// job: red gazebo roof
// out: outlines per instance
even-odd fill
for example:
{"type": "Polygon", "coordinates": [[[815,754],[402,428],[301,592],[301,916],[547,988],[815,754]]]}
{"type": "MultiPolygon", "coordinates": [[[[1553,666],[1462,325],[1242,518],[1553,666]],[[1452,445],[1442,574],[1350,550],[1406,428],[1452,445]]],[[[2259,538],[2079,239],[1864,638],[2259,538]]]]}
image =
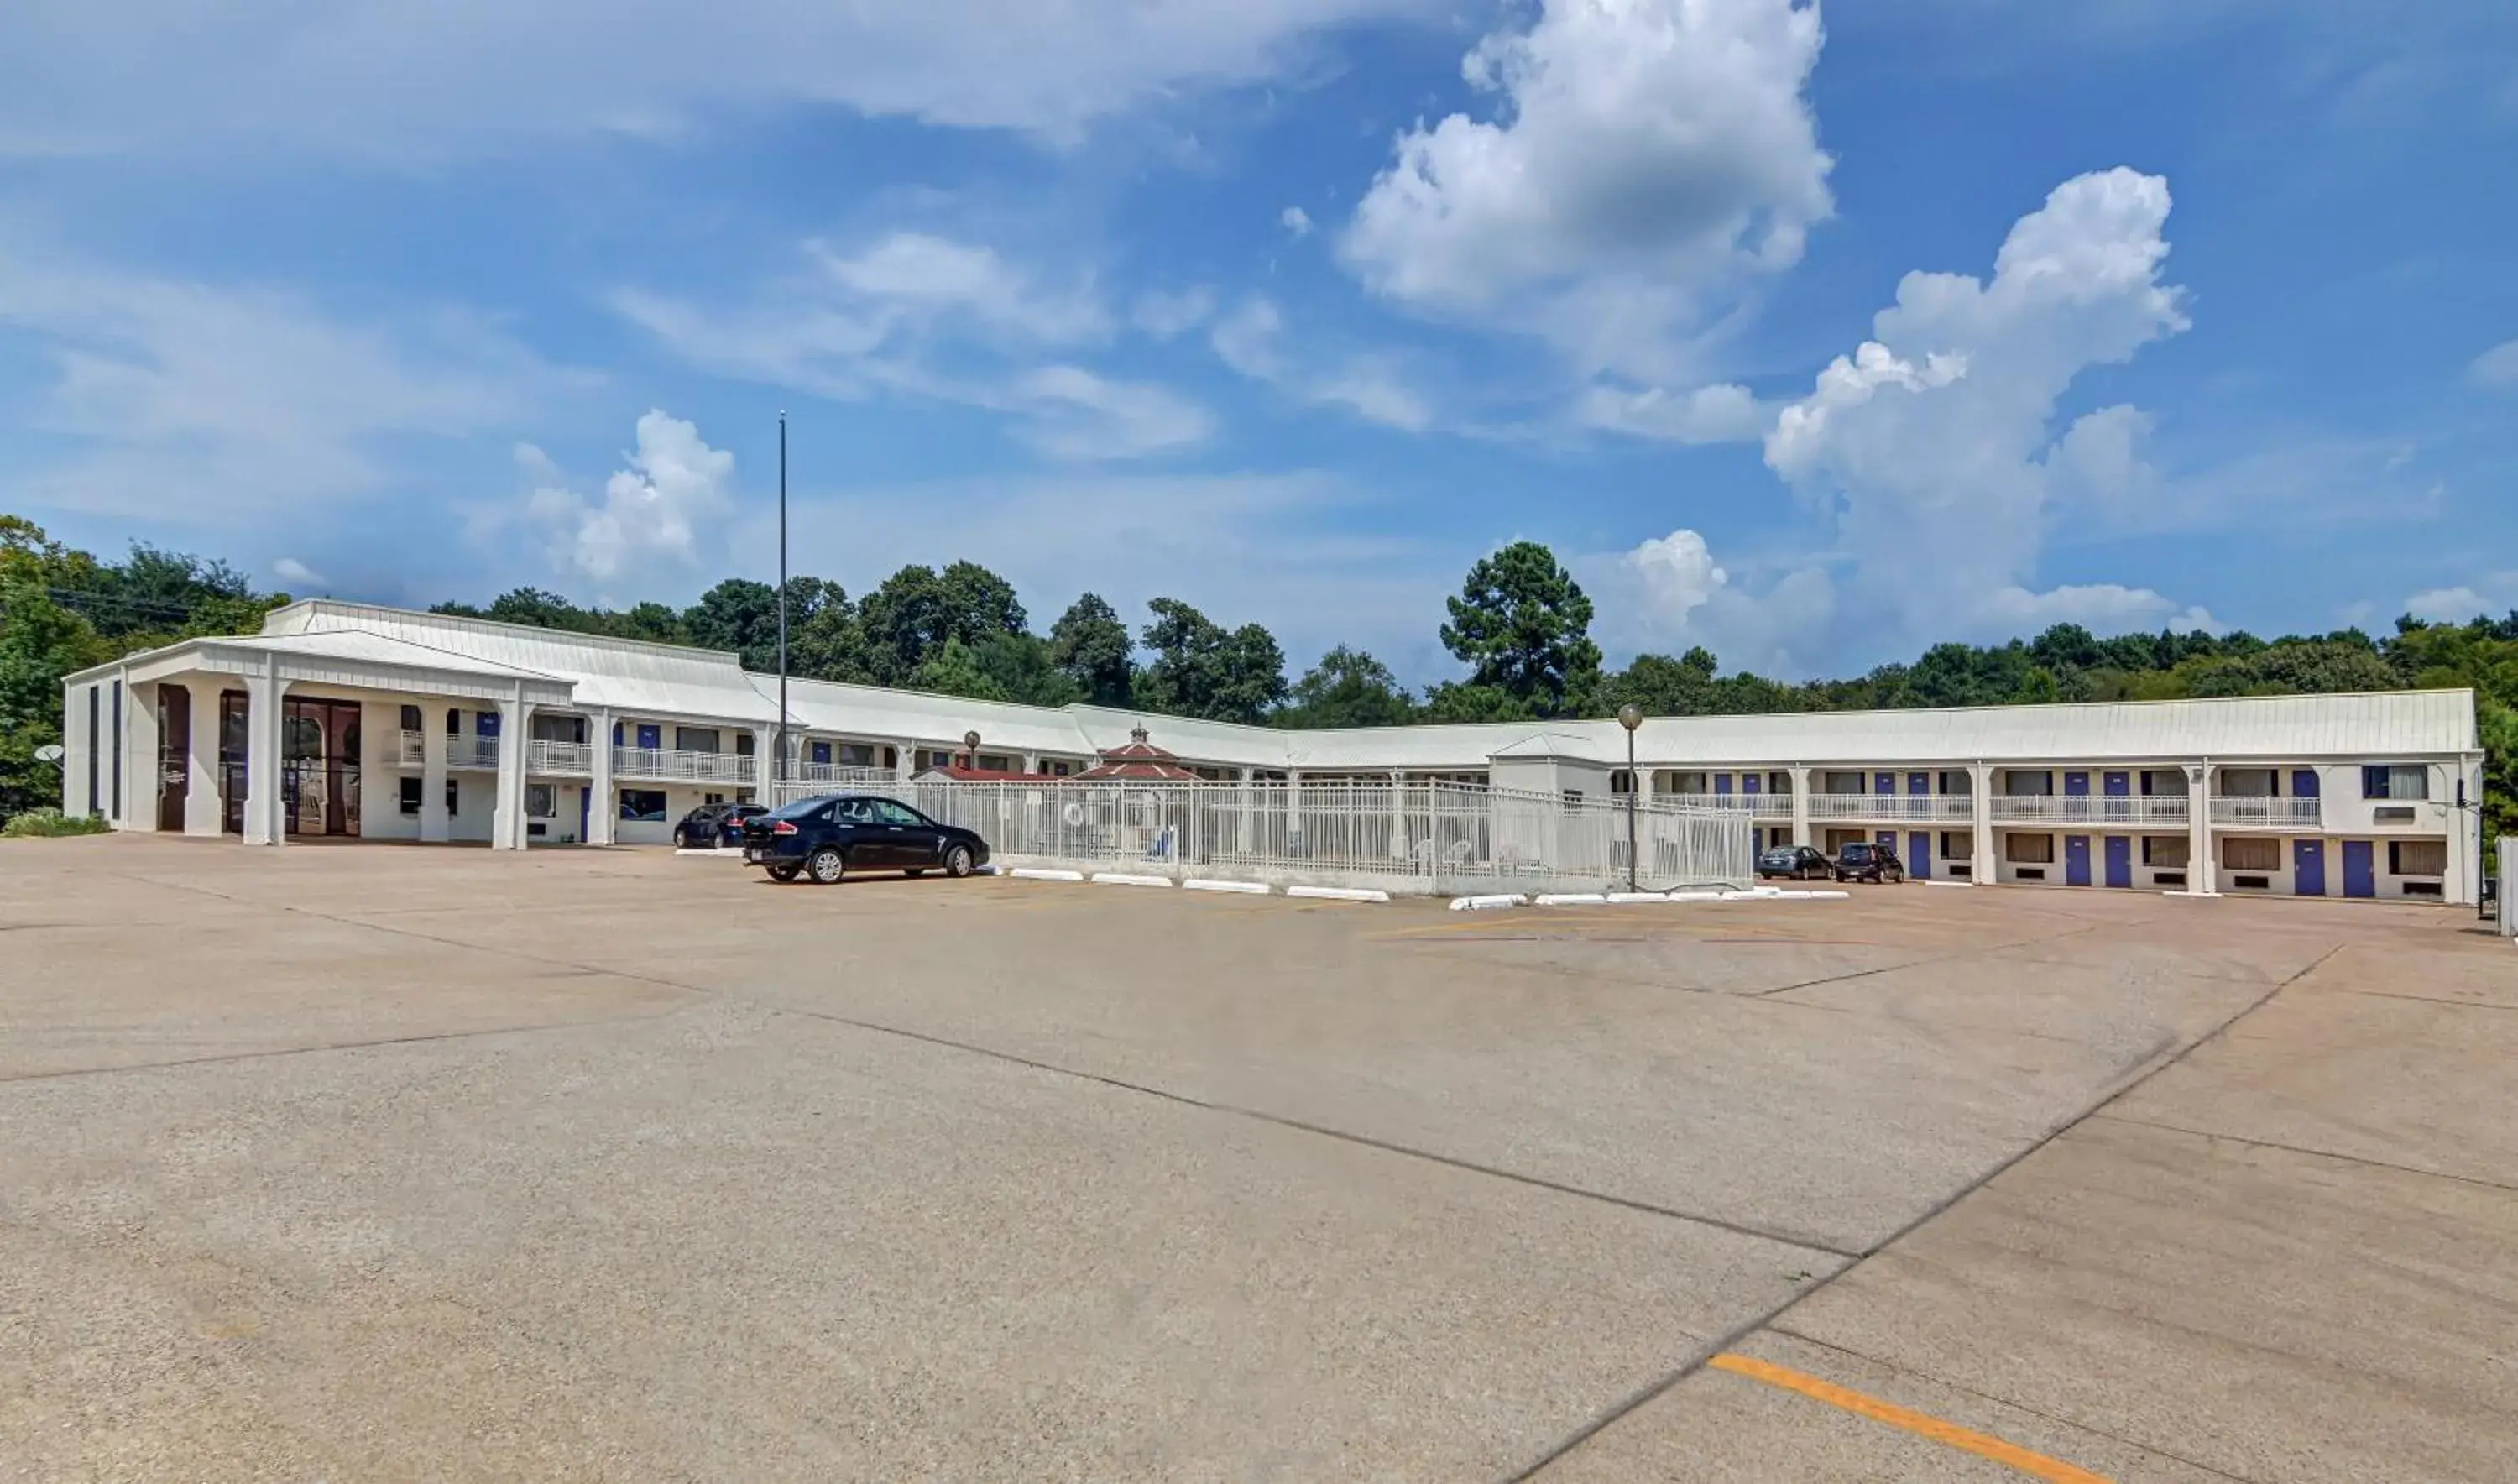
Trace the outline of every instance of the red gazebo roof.
{"type": "Polygon", "coordinates": [[[1073,775],[1073,781],[1124,780],[1129,781],[1202,781],[1197,774],[1178,762],[1176,756],[1150,743],[1148,729],[1141,724],[1132,729],[1130,743],[1100,752],[1101,764],[1073,775]]]}

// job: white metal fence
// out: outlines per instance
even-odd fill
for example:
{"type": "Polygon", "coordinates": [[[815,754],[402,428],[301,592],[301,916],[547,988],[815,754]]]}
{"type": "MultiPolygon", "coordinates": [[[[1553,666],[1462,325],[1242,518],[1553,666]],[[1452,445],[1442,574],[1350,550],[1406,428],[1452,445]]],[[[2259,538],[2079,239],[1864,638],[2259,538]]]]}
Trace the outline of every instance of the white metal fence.
{"type": "MultiPolygon", "coordinates": [[[[1202,874],[1426,893],[1490,890],[1550,890],[1624,886],[1628,877],[1629,818],[1624,802],[1444,783],[1286,783],[1081,782],[1061,784],[868,780],[846,790],[895,797],[933,818],[979,832],[999,860],[1126,867],[1179,876],[1202,874]]],[[[1741,813],[1654,801],[1637,806],[1632,818],[1638,883],[1648,887],[1749,882],[1754,871],[1753,826],[1741,813]]],[[[805,780],[777,786],[782,802],[834,791],[805,780]]]]}

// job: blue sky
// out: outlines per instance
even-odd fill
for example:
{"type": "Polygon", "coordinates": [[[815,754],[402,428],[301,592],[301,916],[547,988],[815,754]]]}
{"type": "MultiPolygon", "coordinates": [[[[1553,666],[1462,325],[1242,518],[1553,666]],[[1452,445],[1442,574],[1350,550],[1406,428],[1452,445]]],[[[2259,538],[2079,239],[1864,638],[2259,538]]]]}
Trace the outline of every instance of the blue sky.
{"type": "Polygon", "coordinates": [[[775,414],[790,414],[796,566],[863,590],[901,563],[973,557],[1009,574],[1043,626],[1087,588],[1129,607],[1164,593],[1277,630],[1298,668],[1336,641],[1364,643],[1415,681],[1454,673],[1433,633],[1466,565],[1507,539],[1547,541],[1586,583],[1611,656],[1706,642],[1732,668],[1822,675],[2073,618],[2105,632],[2176,623],[2279,632],[2518,606],[2518,9],[2472,0],[2383,10],[2351,3],[1676,0],[933,1],[895,6],[752,0],[443,4],[32,0],[0,14],[0,504],[105,550],[135,538],[227,555],[270,586],[412,603],[537,584],[587,601],[686,600],[724,574],[774,571],[775,414]]]}

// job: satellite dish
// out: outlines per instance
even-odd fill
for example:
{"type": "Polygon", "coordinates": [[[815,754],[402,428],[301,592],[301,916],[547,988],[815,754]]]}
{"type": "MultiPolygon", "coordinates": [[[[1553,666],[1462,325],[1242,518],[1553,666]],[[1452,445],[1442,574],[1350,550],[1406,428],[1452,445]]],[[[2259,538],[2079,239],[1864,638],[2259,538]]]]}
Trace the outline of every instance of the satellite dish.
{"type": "Polygon", "coordinates": [[[61,744],[47,744],[37,748],[32,755],[37,762],[60,764],[65,756],[65,749],[61,744]]]}

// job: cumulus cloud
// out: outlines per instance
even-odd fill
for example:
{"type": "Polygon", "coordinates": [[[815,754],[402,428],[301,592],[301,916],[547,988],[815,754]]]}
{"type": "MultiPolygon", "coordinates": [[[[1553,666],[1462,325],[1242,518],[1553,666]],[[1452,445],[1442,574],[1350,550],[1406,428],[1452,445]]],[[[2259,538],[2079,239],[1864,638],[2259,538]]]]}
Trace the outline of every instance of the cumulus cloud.
{"type": "Polygon", "coordinates": [[[2511,339],[2482,353],[2469,366],[2469,375],[2480,384],[2497,388],[2518,389],[2518,339],[2511,339]]]}
{"type": "Polygon", "coordinates": [[[1287,345],[1283,319],[1272,301],[1254,297],[1215,323],[1208,339],[1217,356],[1234,371],[1271,386],[1304,405],[1341,408],[1371,422],[1408,431],[1423,431],[1435,424],[1435,411],[1388,360],[1355,353],[1298,351],[1287,345]]]}
{"type": "Polygon", "coordinates": [[[326,585],[326,580],[300,560],[292,556],[283,555],[273,562],[273,573],[283,582],[299,587],[320,587],[326,585]]]}
{"type": "Polygon", "coordinates": [[[1298,205],[1285,207],[1280,217],[1281,223],[1290,234],[1297,238],[1308,236],[1313,229],[1314,224],[1308,212],[1298,205]]]}
{"type": "Polygon", "coordinates": [[[636,448],[625,456],[628,466],[610,475],[599,498],[591,498],[556,480],[558,472],[542,451],[527,444],[516,451],[520,464],[543,480],[525,501],[524,521],[543,536],[549,558],[556,571],[604,583],[666,566],[689,568],[700,562],[707,534],[717,529],[731,504],[734,456],[704,443],[695,425],[652,409],[635,423],[636,448]]]}
{"type": "MultiPolygon", "coordinates": [[[[1826,525],[1832,542],[1823,555],[1787,568],[1769,589],[1667,580],[1657,617],[1666,629],[1729,632],[1766,650],[1807,644],[1810,615],[1833,614],[1833,647],[1884,652],[1951,636],[1996,637],[2069,620],[2100,630],[2215,626],[2211,615],[2154,591],[2104,583],[2038,588],[2038,561],[2058,507],[2123,511],[2158,497],[2159,481],[2143,455],[2151,419],[2136,407],[2105,407],[2056,432],[2059,400],[2085,370],[2129,359],[2144,345],[2187,327],[2179,290],[2160,282],[2170,198],[2165,180],[2119,168],[2067,180],[2009,231],[1989,280],[1949,273],[1909,273],[1864,343],[1822,370],[1808,394],[1781,408],[1764,439],[1765,459],[1826,525]]],[[[1629,553],[1637,571],[1720,571],[1694,532],[1681,530],[1629,553]]]]}
{"type": "Polygon", "coordinates": [[[2437,623],[2463,623],[2479,616],[2518,610],[2518,572],[2498,572],[2477,579],[2474,583],[2421,590],[2405,599],[2402,611],[2415,618],[2437,623]]]}
{"type": "Polygon", "coordinates": [[[1786,0],[1545,0],[1532,23],[1488,35],[1463,60],[1465,79],[1498,100],[1490,119],[1456,113],[1401,135],[1393,163],[1375,178],[1339,243],[1344,262],[1380,295],[1427,314],[1539,333],[1555,342],[1580,368],[1664,380],[1676,363],[1671,337],[1694,328],[1737,283],[1797,263],[1810,226],[1831,214],[1830,157],[1821,151],[1804,88],[1822,44],[1817,9],[1786,0]]]}
{"type": "Polygon", "coordinates": [[[668,139],[705,128],[720,115],[769,107],[829,106],[950,126],[1017,129],[1064,142],[1105,119],[1200,88],[1259,82],[1307,65],[1331,29],[1359,22],[1441,14],[1435,0],[1184,0],[1119,6],[1085,0],[930,0],[921,4],[830,4],[823,0],[722,0],[699,8],[674,0],[544,0],[535,5],[411,5],[395,0],[340,0],[314,8],[291,0],[235,0],[210,12],[185,0],[86,0],[15,22],[0,53],[0,154],[223,150],[245,138],[257,148],[395,158],[439,158],[528,139],[608,132],[668,139]]]}
{"type": "MultiPolygon", "coordinates": [[[[612,300],[618,312],[703,370],[847,401],[888,396],[956,404],[1007,415],[1012,435],[1054,457],[1078,459],[1141,458],[1192,446],[1211,435],[1214,420],[1193,401],[1159,387],[1118,380],[1072,364],[1070,355],[1106,345],[1118,333],[1118,319],[1086,274],[1055,278],[1028,271],[986,246],[903,231],[848,252],[820,241],[804,245],[803,270],[732,307],[706,305],[639,289],[622,289],[612,300]]],[[[1181,332],[1211,314],[1211,297],[1198,291],[1140,301],[1130,320],[1151,331],[1181,332]]]]}

